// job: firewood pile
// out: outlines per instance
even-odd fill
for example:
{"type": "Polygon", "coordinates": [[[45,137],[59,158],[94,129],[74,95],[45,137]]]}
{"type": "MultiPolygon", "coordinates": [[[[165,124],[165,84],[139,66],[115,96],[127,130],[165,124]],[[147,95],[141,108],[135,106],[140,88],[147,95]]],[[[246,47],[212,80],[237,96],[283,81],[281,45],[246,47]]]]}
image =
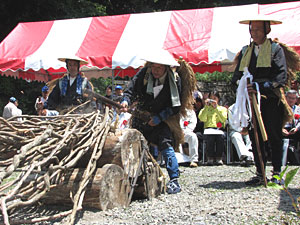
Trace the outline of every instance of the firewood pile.
{"type": "Polygon", "coordinates": [[[112,126],[112,112],[107,109],[104,115],[98,111],[82,114],[73,114],[69,113],[53,117],[47,117],[23,115],[21,121],[16,121],[14,117],[6,120],[0,116],[0,196],[2,215],[0,223],[11,224],[33,223],[55,219],[69,215],[69,224],[75,224],[76,213],[84,207],[91,207],[104,210],[116,207],[125,207],[129,205],[132,199],[143,198],[151,199],[165,191],[165,177],[157,163],[149,153],[146,141],[141,133],[135,129],[117,130],[112,126]],[[49,216],[42,216],[38,218],[13,218],[9,215],[23,207],[36,205],[38,204],[70,205],[70,210],[49,216]]]}

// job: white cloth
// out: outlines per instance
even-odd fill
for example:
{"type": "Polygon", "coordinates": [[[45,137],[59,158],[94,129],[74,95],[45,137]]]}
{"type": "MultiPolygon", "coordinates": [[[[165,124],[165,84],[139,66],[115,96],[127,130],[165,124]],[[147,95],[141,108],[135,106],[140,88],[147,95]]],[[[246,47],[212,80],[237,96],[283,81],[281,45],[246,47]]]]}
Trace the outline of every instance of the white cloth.
{"type": "MultiPolygon", "coordinates": [[[[197,118],[196,114],[194,110],[190,109],[191,110],[187,110],[187,114],[186,117],[181,117],[180,120],[180,125],[183,130],[184,136],[184,140],[187,144],[188,142],[189,150],[189,154],[190,162],[198,162],[198,140],[197,135],[192,131],[195,129],[197,122],[197,118]],[[187,126],[183,125],[186,124],[187,126]]],[[[182,149],[182,146],[179,148],[182,149]]]]}
{"type": "Polygon", "coordinates": [[[129,128],[129,121],[132,115],[130,113],[126,112],[121,112],[119,115],[119,121],[118,128],[121,129],[129,128]]]}
{"type": "Polygon", "coordinates": [[[71,77],[69,76],[70,87],[71,85],[72,87],[72,85],[77,77],[71,77]]]}
{"type": "Polygon", "coordinates": [[[248,158],[248,160],[254,160],[253,153],[249,151],[252,147],[249,135],[242,135],[240,132],[242,131],[242,127],[237,124],[232,122],[235,121],[233,117],[232,110],[235,106],[235,103],[228,108],[228,115],[229,135],[231,139],[231,140],[234,145],[238,155],[239,159],[246,157],[248,158]]]}
{"type": "Polygon", "coordinates": [[[244,74],[240,80],[239,83],[237,90],[236,96],[236,101],[233,108],[231,110],[232,118],[231,125],[235,127],[237,126],[240,127],[247,127],[250,120],[252,116],[251,109],[250,101],[247,88],[247,78],[250,78],[250,82],[252,82],[253,76],[249,73],[247,68],[245,68],[245,70],[244,74]]]}
{"type": "Polygon", "coordinates": [[[47,108],[46,113],[47,118],[49,116],[58,116],[59,114],[59,112],[55,110],[48,110],[47,108]]]}
{"type": "MultiPolygon", "coordinates": [[[[17,107],[14,103],[10,102],[4,107],[3,114],[3,118],[7,119],[15,116],[21,116],[22,114],[22,110],[18,108],[17,107]]],[[[21,121],[21,118],[16,119],[19,121],[21,121]]]]}

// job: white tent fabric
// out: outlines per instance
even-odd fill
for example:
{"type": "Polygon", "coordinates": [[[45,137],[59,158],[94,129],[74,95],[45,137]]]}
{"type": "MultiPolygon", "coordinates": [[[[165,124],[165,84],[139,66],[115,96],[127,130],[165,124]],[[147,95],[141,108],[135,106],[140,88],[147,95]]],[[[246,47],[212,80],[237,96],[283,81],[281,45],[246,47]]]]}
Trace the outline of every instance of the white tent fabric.
{"type": "Polygon", "coordinates": [[[222,61],[232,61],[237,52],[250,41],[250,37],[247,25],[238,24],[240,20],[259,14],[268,15],[284,22],[282,25],[273,25],[269,37],[275,38],[300,52],[300,30],[297,23],[300,19],[300,1],[262,5],[256,4],[239,6],[199,9],[146,13],[99,17],[26,23],[19,23],[16,27],[0,44],[0,74],[16,71],[26,77],[30,73],[30,79],[41,80],[41,74],[47,76],[46,80],[55,72],[64,71],[65,64],[56,59],[68,55],[76,55],[88,61],[88,67],[105,68],[139,68],[144,62],[138,57],[142,51],[145,55],[145,49],[157,48],[161,47],[169,51],[176,58],[182,57],[191,64],[196,65],[204,62],[209,64],[222,61]],[[39,76],[34,76],[38,72],[39,76]]]}

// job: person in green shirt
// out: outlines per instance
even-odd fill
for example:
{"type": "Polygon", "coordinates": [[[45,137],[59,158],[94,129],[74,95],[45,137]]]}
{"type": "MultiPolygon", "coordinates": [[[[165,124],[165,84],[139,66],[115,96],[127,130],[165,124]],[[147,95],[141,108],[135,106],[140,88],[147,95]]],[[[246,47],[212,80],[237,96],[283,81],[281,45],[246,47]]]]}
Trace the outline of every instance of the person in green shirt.
{"type": "Polygon", "coordinates": [[[206,141],[207,165],[213,165],[214,161],[215,161],[217,165],[223,165],[222,156],[225,149],[224,141],[226,136],[224,130],[225,132],[225,123],[227,119],[227,108],[223,107],[218,104],[220,97],[219,92],[215,91],[209,93],[208,97],[205,101],[205,105],[203,109],[199,113],[198,117],[200,121],[204,122],[204,133],[206,141]]]}

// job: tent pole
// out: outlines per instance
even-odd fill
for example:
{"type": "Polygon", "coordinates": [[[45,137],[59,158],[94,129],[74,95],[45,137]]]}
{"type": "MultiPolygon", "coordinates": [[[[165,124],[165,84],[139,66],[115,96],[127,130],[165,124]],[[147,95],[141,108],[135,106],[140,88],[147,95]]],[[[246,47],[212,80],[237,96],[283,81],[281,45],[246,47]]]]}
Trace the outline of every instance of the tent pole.
{"type": "Polygon", "coordinates": [[[116,94],[115,93],[115,91],[114,78],[115,80],[114,75],[114,69],[112,69],[112,95],[116,94]]]}

